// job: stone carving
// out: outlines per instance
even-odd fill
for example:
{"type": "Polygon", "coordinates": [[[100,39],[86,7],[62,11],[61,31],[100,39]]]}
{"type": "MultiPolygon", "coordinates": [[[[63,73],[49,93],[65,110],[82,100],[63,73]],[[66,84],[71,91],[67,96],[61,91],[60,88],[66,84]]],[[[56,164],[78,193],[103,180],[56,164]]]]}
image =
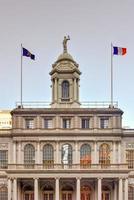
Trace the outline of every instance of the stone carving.
{"type": "Polygon", "coordinates": [[[67,36],[68,37],[64,36],[63,45],[63,52],[66,53],[67,53],[67,41],[71,39],[69,38],[71,37],[67,36]]]}
{"type": "Polygon", "coordinates": [[[126,146],[127,149],[134,149],[134,143],[127,143],[126,146]]]}
{"type": "Polygon", "coordinates": [[[0,143],[0,150],[7,150],[8,148],[8,143],[0,143]]]}

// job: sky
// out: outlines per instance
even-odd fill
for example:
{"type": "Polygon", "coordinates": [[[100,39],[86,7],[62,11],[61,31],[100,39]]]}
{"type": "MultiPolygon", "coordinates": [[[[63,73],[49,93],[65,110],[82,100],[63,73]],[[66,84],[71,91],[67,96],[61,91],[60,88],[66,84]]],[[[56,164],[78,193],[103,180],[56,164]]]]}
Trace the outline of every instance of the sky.
{"type": "Polygon", "coordinates": [[[36,59],[33,61],[26,57],[23,57],[23,101],[51,101],[51,79],[49,73],[51,71],[52,65],[63,51],[62,42],[65,35],[69,35],[71,39],[68,43],[68,51],[79,65],[79,68],[82,73],[80,83],[80,101],[110,101],[110,91],[111,46],[111,42],[116,46],[128,48],[126,56],[113,56],[113,85],[114,101],[118,101],[118,107],[124,111],[123,120],[123,126],[126,127],[134,128],[134,54],[134,26],[133,24],[134,14],[133,10],[134,6],[134,0],[47,0],[0,0],[0,92],[0,109],[14,109],[17,101],[20,101],[21,48],[21,44],[35,55],[36,59]]]}

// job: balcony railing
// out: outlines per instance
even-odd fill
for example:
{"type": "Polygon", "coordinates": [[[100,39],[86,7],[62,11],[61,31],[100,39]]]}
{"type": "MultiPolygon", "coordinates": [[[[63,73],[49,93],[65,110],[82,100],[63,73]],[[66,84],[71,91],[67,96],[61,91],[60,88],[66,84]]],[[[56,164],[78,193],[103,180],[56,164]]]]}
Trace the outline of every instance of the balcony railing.
{"type": "Polygon", "coordinates": [[[34,170],[32,169],[39,170],[64,170],[62,171],[67,170],[123,170],[128,169],[128,165],[126,164],[112,164],[108,165],[96,164],[85,165],[75,164],[53,164],[49,165],[39,164],[9,164],[8,167],[8,169],[15,170],[23,170],[27,169],[26,170],[30,169],[34,170]]]}
{"type": "MultiPolygon", "coordinates": [[[[116,101],[114,101],[111,107],[111,102],[109,101],[84,101],[80,102],[80,108],[111,108],[115,107],[113,108],[118,108],[118,102],[116,101]]],[[[28,102],[23,102],[22,104],[24,109],[25,108],[51,108],[51,102],[39,101],[26,101],[28,102]]],[[[20,102],[16,102],[16,107],[21,108],[21,104],[20,102]]],[[[66,109],[68,104],[68,103],[64,103],[65,107],[66,109]]]]}

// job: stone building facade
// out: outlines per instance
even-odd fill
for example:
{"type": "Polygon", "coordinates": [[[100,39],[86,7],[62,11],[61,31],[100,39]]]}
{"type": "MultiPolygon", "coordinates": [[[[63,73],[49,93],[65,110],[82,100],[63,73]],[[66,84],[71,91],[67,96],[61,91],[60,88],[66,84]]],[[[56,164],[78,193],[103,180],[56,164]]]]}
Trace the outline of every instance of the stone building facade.
{"type": "Polygon", "coordinates": [[[11,111],[12,119],[12,128],[8,129],[0,130],[0,200],[134,200],[134,129],[122,129],[122,119],[123,111],[115,104],[111,106],[110,104],[83,105],[79,100],[79,84],[81,72],[79,70],[79,66],[66,50],[58,58],[56,62],[52,65],[52,69],[50,73],[52,84],[52,99],[51,104],[43,108],[27,106],[23,105],[23,107],[19,106],[11,111]]]}

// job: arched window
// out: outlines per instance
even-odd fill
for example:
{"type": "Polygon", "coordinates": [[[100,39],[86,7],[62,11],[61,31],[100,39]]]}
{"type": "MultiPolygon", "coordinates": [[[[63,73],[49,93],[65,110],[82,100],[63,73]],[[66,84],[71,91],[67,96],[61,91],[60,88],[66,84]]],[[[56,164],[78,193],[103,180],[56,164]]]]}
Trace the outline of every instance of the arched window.
{"type": "Polygon", "coordinates": [[[53,167],[54,163],[54,150],[52,145],[48,144],[46,145],[44,145],[43,150],[43,161],[44,167],[50,168],[53,167]]]}
{"type": "Polygon", "coordinates": [[[63,154],[61,155],[63,167],[66,166],[70,166],[71,168],[72,162],[72,146],[69,144],[63,144],[61,153],[63,154]]]}
{"type": "Polygon", "coordinates": [[[25,166],[29,168],[33,168],[35,163],[35,149],[33,145],[31,144],[27,144],[26,146],[25,144],[24,151],[24,162],[25,166]]]}
{"type": "Polygon", "coordinates": [[[4,186],[0,188],[0,200],[8,200],[8,194],[7,187],[4,186]]]}
{"type": "Polygon", "coordinates": [[[62,99],[65,100],[69,99],[69,82],[67,81],[63,81],[62,84],[62,99]]]}
{"type": "Polygon", "coordinates": [[[99,163],[100,163],[102,167],[107,167],[110,163],[110,146],[109,145],[104,143],[104,144],[101,145],[99,151],[99,163]]]}
{"type": "Polygon", "coordinates": [[[89,167],[91,163],[91,149],[90,145],[86,144],[83,144],[80,149],[80,163],[81,167],[89,167]]]}

